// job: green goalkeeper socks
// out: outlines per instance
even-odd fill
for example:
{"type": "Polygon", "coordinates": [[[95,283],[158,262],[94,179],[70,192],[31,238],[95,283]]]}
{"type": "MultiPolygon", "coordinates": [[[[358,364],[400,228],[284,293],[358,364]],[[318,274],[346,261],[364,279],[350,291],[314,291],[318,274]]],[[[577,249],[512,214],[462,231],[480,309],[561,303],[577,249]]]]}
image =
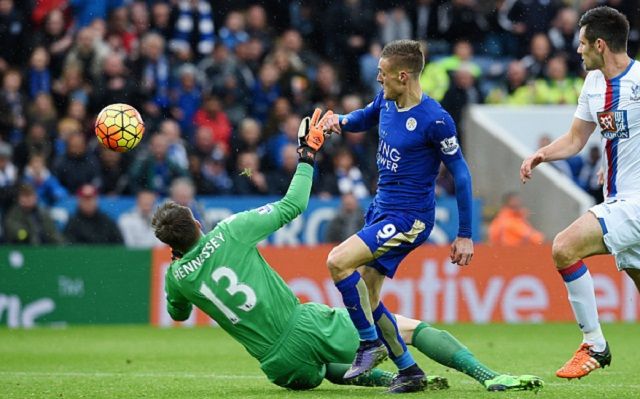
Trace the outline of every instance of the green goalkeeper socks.
{"type": "Polygon", "coordinates": [[[470,376],[482,384],[486,381],[493,378],[499,374],[484,365],[478,360],[473,355],[467,348],[448,332],[434,328],[423,322],[416,327],[413,334],[412,341],[412,345],[429,358],[443,365],[453,368],[470,376]]]}
{"type": "Polygon", "coordinates": [[[345,364],[331,363],[326,365],[326,371],[325,378],[334,384],[345,385],[351,385],[373,387],[381,386],[386,387],[390,386],[391,380],[395,377],[395,373],[374,368],[369,372],[348,381],[345,381],[343,377],[346,372],[351,366],[350,364],[345,364]]]}

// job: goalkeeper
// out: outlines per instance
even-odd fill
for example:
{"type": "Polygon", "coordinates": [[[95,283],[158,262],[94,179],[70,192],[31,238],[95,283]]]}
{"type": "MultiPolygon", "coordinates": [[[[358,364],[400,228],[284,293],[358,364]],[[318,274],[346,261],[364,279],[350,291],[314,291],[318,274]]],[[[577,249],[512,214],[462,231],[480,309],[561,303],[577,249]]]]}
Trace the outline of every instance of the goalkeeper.
{"type": "MultiPolygon", "coordinates": [[[[358,335],[345,309],[336,309],[317,303],[301,304],[279,275],[268,265],[256,248],[256,244],[303,212],[307,205],[310,194],[315,154],[324,143],[324,135],[321,127],[331,114],[329,110],[321,120],[321,110],[316,109],[312,117],[305,117],[299,129],[299,164],[287,193],[282,200],[253,210],[235,214],[221,222],[205,236],[189,209],[172,202],[165,203],[155,212],[152,223],[156,236],[172,248],[174,259],[166,274],[167,309],[172,318],[179,321],[187,320],[194,304],[211,317],[255,358],[270,381],[282,387],[298,390],[316,388],[326,378],[333,383],[369,386],[388,386],[393,393],[395,374],[377,369],[347,382],[342,378],[353,359],[359,344],[358,335]]],[[[435,361],[470,375],[490,390],[535,389],[542,386],[542,380],[532,376],[513,376],[495,373],[477,361],[469,351],[446,331],[441,331],[415,320],[397,316],[399,328],[407,342],[435,361]]],[[[430,376],[423,382],[427,388],[440,389],[449,387],[445,378],[430,376]]]]}

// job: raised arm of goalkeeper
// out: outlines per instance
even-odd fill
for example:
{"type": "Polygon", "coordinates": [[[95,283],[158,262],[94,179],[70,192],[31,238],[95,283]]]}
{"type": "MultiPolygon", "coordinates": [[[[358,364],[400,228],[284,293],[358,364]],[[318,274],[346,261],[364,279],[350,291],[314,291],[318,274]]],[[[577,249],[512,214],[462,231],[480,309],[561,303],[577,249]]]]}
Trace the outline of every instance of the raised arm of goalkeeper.
{"type": "Polygon", "coordinates": [[[241,242],[251,245],[255,245],[266,237],[294,219],[306,209],[311,191],[313,172],[316,152],[321,148],[324,142],[324,134],[323,127],[327,119],[332,117],[333,112],[329,110],[321,117],[322,111],[316,108],[312,116],[303,118],[298,133],[298,149],[299,161],[296,172],[293,177],[287,192],[282,199],[259,208],[237,214],[223,221],[232,237],[241,242]]]}

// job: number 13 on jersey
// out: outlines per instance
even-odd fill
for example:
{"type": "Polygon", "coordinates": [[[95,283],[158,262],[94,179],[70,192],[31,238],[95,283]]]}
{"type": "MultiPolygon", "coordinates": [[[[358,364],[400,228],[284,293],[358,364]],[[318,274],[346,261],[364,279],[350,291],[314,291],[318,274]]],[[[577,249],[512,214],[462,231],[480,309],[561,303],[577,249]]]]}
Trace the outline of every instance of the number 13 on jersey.
{"type": "MultiPolygon", "coordinates": [[[[254,290],[246,284],[239,283],[236,273],[229,267],[222,266],[216,269],[211,276],[214,283],[219,283],[224,278],[228,280],[229,285],[226,291],[232,297],[239,293],[244,294],[245,300],[242,304],[237,306],[237,309],[247,312],[255,307],[257,300],[254,290]]],[[[233,324],[237,324],[241,319],[237,314],[224,303],[221,299],[217,297],[211,288],[206,283],[201,283],[200,292],[220,310],[229,320],[233,324]]]]}

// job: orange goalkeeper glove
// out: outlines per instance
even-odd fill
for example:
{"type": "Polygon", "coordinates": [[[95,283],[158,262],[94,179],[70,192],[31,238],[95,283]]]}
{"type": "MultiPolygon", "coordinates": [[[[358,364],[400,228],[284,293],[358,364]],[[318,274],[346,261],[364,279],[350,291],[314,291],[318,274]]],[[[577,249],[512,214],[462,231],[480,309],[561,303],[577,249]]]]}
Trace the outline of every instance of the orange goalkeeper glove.
{"type": "Polygon", "coordinates": [[[321,148],[324,142],[324,133],[323,128],[325,121],[333,115],[333,111],[328,110],[321,119],[322,110],[316,107],[312,116],[303,118],[298,130],[298,141],[299,145],[298,149],[299,161],[313,165],[315,157],[315,153],[321,148]]]}

